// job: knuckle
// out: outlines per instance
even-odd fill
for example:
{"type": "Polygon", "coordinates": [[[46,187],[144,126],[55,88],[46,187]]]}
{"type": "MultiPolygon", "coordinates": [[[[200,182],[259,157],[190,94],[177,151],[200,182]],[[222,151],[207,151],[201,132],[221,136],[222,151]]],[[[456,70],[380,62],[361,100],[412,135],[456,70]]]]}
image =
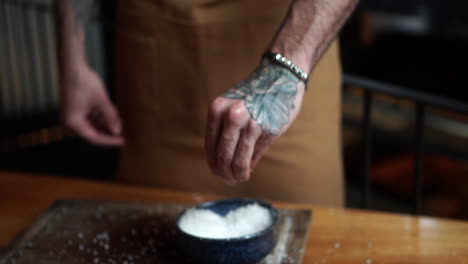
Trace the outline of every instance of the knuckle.
{"type": "Polygon", "coordinates": [[[212,115],[213,114],[220,112],[224,103],[224,101],[225,99],[221,97],[216,97],[218,98],[214,99],[210,106],[209,111],[212,115]]]}
{"type": "Polygon", "coordinates": [[[238,126],[242,124],[242,120],[244,119],[245,113],[242,109],[236,106],[232,106],[227,113],[227,120],[230,124],[238,126]]]}
{"type": "Polygon", "coordinates": [[[217,157],[217,162],[220,167],[224,167],[228,165],[226,164],[229,164],[229,157],[228,159],[227,155],[219,154],[217,157]]]}
{"type": "Polygon", "coordinates": [[[240,115],[244,115],[248,114],[247,109],[243,101],[242,101],[235,103],[232,107],[233,111],[234,111],[240,114],[240,115]]]}
{"type": "Polygon", "coordinates": [[[233,162],[233,168],[238,171],[243,171],[247,169],[248,167],[246,163],[242,160],[237,160],[233,162]]]}
{"type": "Polygon", "coordinates": [[[231,142],[235,141],[234,135],[230,133],[222,133],[219,140],[220,142],[224,142],[226,144],[233,143],[231,142]]]}
{"type": "Polygon", "coordinates": [[[262,132],[260,127],[254,120],[250,119],[248,124],[247,131],[248,134],[260,134],[262,132]]]}

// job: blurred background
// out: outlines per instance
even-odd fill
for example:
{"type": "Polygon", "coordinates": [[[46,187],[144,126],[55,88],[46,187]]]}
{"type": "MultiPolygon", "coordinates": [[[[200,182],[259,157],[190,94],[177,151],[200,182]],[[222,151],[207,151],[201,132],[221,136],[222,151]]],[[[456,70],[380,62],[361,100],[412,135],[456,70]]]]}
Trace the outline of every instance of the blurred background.
{"type": "MultiPolygon", "coordinates": [[[[464,0],[361,0],[361,4],[345,27],[340,37],[344,76],[342,100],[343,122],[343,146],[348,207],[468,219],[468,170],[468,94],[466,66],[468,61],[468,2],[464,0]]],[[[60,100],[58,91],[53,0],[0,0],[0,170],[32,172],[109,181],[114,178],[119,151],[111,148],[99,148],[88,144],[70,134],[60,125],[58,112],[60,100]]],[[[112,95],[113,88],[113,39],[115,2],[111,1],[100,1],[103,8],[87,29],[88,60],[106,82],[112,95]]]]}

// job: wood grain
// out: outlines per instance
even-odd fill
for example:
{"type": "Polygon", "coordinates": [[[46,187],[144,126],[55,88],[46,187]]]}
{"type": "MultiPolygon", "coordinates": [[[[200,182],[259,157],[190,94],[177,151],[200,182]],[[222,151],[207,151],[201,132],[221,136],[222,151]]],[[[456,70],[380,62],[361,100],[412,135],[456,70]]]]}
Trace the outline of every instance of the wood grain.
{"type": "MultiPolygon", "coordinates": [[[[320,263],[363,263],[367,264],[378,263],[461,263],[468,263],[468,222],[426,217],[420,217],[336,208],[329,208],[307,205],[275,203],[275,205],[284,208],[306,208],[314,210],[314,217],[303,261],[307,264],[320,263]]],[[[184,203],[195,203],[218,198],[214,196],[148,188],[61,178],[38,175],[30,175],[2,172],[0,176],[0,247],[4,247],[22,230],[34,222],[36,217],[58,199],[70,198],[100,200],[141,201],[154,201],[184,203]]]]}
{"type": "MultiPolygon", "coordinates": [[[[5,253],[0,255],[0,264],[14,263],[19,264],[99,263],[133,263],[188,264],[193,262],[180,254],[177,242],[176,220],[179,214],[189,206],[185,204],[153,202],[125,202],[85,200],[61,200],[56,202],[47,210],[28,229],[6,248],[5,253]]],[[[261,264],[274,264],[301,263],[304,251],[305,241],[311,218],[311,210],[280,209],[280,220],[277,226],[278,240],[276,247],[261,264]]]]}

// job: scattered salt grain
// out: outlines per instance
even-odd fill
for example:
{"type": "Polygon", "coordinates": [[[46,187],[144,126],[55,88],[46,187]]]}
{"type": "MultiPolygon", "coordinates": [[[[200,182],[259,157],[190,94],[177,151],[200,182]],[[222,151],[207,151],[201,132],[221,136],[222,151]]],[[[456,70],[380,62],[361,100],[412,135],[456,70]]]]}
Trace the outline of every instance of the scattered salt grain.
{"type": "Polygon", "coordinates": [[[179,222],[179,227],[184,231],[188,233],[199,237],[220,239],[223,238],[233,238],[255,233],[262,231],[270,225],[272,220],[269,211],[265,208],[257,204],[251,204],[239,208],[230,212],[225,216],[221,216],[210,210],[206,209],[188,209],[179,222]]]}
{"type": "Polygon", "coordinates": [[[109,240],[110,238],[110,236],[108,232],[102,232],[104,233],[97,234],[96,237],[97,240],[109,240]]]}

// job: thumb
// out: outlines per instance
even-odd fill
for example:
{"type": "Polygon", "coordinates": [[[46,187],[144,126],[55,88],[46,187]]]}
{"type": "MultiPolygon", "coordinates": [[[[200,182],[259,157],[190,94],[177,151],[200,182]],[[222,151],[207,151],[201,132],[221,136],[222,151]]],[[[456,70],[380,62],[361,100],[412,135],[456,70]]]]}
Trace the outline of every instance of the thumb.
{"type": "Polygon", "coordinates": [[[114,135],[120,135],[122,130],[122,128],[121,121],[116,108],[108,98],[105,98],[102,103],[98,106],[99,110],[102,114],[103,119],[103,123],[108,130],[114,135]]]}
{"type": "Polygon", "coordinates": [[[270,135],[264,135],[260,136],[255,145],[255,149],[253,154],[252,156],[251,165],[251,169],[255,168],[258,163],[263,155],[265,153],[269,146],[272,142],[274,138],[270,135]]]}

